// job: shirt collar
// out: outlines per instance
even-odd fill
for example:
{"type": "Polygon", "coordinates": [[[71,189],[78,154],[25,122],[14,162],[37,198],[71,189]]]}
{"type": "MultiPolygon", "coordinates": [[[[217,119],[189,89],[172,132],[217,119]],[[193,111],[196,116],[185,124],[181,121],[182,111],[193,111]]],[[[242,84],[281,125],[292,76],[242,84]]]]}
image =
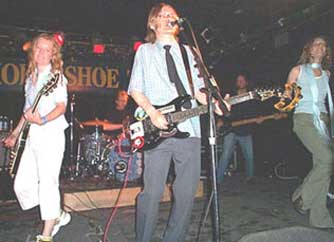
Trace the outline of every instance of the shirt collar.
{"type": "Polygon", "coordinates": [[[177,41],[176,40],[172,42],[165,43],[161,41],[157,40],[155,43],[155,44],[158,48],[163,50],[165,48],[162,48],[166,45],[170,45],[171,46],[171,50],[172,49],[178,46],[179,45],[177,41]]]}
{"type": "Polygon", "coordinates": [[[49,65],[47,65],[45,69],[40,73],[39,72],[39,76],[45,76],[49,74],[51,72],[52,66],[50,63],[49,65]]]}

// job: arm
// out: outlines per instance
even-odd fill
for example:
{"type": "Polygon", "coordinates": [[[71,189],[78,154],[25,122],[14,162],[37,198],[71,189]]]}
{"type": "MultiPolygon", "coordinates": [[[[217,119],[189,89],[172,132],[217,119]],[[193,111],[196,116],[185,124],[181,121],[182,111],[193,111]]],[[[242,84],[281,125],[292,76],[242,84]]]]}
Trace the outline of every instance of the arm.
{"type": "MultiPolygon", "coordinates": [[[[296,83],[297,80],[300,72],[300,66],[296,66],[292,68],[288,76],[287,82],[285,83],[289,84],[293,84],[296,83]]],[[[291,96],[291,91],[287,90],[285,90],[283,96],[286,97],[291,98],[289,99],[293,98],[291,96]]]]}
{"type": "Polygon", "coordinates": [[[56,107],[46,115],[43,117],[41,117],[38,111],[35,111],[33,114],[31,108],[26,111],[24,115],[24,117],[28,122],[33,123],[40,125],[46,124],[45,123],[46,120],[46,122],[52,121],[62,115],[66,112],[66,104],[63,102],[59,102],[61,103],[56,103],[56,107]],[[44,121],[43,119],[45,119],[45,121],[44,121]]]}
{"type": "MultiPolygon", "coordinates": [[[[206,105],[207,103],[207,94],[204,92],[199,91],[195,93],[195,98],[202,104],[206,105]]],[[[219,115],[223,115],[223,111],[220,109],[219,104],[217,100],[214,100],[215,108],[215,113],[219,115]]],[[[230,111],[231,106],[227,103],[225,101],[225,103],[227,106],[230,111]]],[[[228,95],[224,97],[226,98],[225,99],[229,98],[229,95],[228,95]]]]}
{"type": "Polygon", "coordinates": [[[144,110],[148,115],[150,117],[153,124],[160,129],[167,129],[168,127],[167,128],[168,123],[164,116],[162,115],[160,111],[155,108],[150,102],[148,98],[142,93],[138,91],[134,91],[134,90],[130,92],[130,94],[134,100],[138,105],[139,106],[144,109],[144,110]]]}
{"type": "Polygon", "coordinates": [[[20,131],[22,128],[23,124],[25,120],[23,116],[22,115],[18,124],[12,132],[6,137],[2,140],[4,146],[9,148],[14,147],[16,141],[20,131]]]}

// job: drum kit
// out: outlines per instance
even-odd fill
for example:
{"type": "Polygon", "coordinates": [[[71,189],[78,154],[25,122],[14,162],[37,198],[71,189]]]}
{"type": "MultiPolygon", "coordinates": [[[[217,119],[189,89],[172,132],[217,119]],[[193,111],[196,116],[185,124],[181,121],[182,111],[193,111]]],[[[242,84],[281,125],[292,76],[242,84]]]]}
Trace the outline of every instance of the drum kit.
{"type": "Polygon", "coordinates": [[[105,125],[111,124],[109,122],[96,119],[78,123],[83,130],[90,130],[94,127],[94,132],[82,134],[77,145],[77,153],[75,161],[75,169],[72,178],[81,177],[88,177],[92,176],[109,179],[115,179],[118,181],[124,181],[128,172],[128,181],[133,181],[140,178],[142,173],[142,154],[138,152],[133,152],[130,141],[126,134],[124,131],[116,137],[114,137],[103,132],[105,125]]]}
{"type": "Polygon", "coordinates": [[[133,152],[127,129],[123,129],[122,133],[116,137],[107,133],[107,131],[114,131],[117,129],[109,127],[113,127],[110,122],[97,119],[80,122],[74,117],[75,96],[73,94],[70,104],[70,160],[69,172],[71,180],[78,178],[86,178],[93,177],[110,180],[124,181],[127,174],[129,182],[139,179],[142,173],[142,154],[138,152],[133,152]],[[78,134],[79,138],[74,143],[74,131],[79,129],[74,129],[75,124],[80,127],[78,134]]]}

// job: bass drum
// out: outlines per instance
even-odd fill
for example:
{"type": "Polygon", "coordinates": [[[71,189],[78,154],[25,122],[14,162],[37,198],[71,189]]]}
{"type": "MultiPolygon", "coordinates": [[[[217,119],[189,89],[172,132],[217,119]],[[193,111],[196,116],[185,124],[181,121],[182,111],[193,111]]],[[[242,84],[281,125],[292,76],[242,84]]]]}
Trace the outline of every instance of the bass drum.
{"type": "Polygon", "coordinates": [[[110,172],[113,177],[117,180],[123,182],[125,179],[127,172],[128,172],[128,181],[134,181],[142,177],[142,153],[138,152],[132,152],[130,144],[130,140],[126,138],[118,138],[113,144],[109,144],[103,152],[102,157],[109,165],[110,172]]]}
{"type": "Polygon", "coordinates": [[[88,135],[83,136],[80,140],[80,153],[81,159],[82,159],[87,162],[88,165],[93,165],[102,160],[101,157],[102,153],[105,148],[110,143],[112,143],[112,139],[110,136],[103,134],[97,134],[93,133],[88,135]]]}

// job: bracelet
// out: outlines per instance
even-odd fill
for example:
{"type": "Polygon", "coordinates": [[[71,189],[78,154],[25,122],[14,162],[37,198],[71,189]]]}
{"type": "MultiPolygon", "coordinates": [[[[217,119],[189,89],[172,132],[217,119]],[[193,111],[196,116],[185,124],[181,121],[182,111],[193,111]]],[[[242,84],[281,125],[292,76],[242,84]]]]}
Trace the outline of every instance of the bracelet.
{"type": "Polygon", "coordinates": [[[42,125],[46,124],[48,121],[46,116],[42,116],[44,117],[41,117],[42,125]]]}

